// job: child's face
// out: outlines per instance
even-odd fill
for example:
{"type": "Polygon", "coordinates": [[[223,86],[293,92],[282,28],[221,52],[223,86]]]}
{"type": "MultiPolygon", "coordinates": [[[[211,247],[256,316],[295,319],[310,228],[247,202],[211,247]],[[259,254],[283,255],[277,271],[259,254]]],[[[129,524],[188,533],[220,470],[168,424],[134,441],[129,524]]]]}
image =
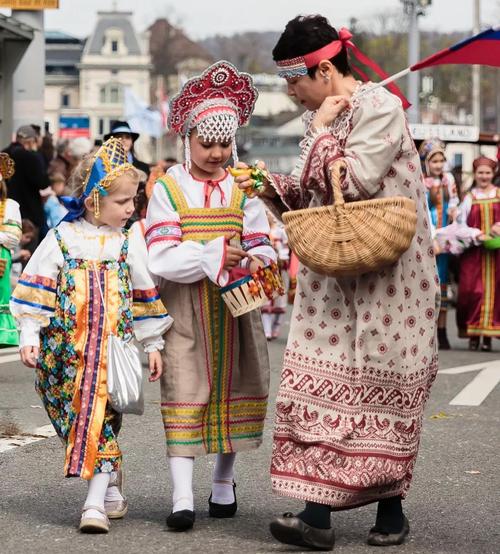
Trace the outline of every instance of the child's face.
{"type": "Polygon", "coordinates": [[[65,187],[65,182],[63,181],[56,181],[51,184],[51,186],[54,192],[57,196],[59,196],[63,195],[65,187]]]}
{"type": "Polygon", "coordinates": [[[485,165],[480,165],[474,173],[474,177],[476,184],[479,188],[485,188],[492,184],[493,179],[494,175],[493,169],[489,166],[485,165]]]}
{"type": "Polygon", "coordinates": [[[137,193],[138,183],[128,176],[125,175],[119,178],[120,183],[117,188],[111,193],[105,196],[100,196],[99,203],[100,214],[97,222],[117,228],[124,227],[127,222],[133,214],[135,208],[134,203],[134,199],[137,193]]]}
{"type": "Polygon", "coordinates": [[[220,168],[224,166],[230,158],[232,151],[231,141],[225,142],[213,142],[201,139],[196,130],[190,136],[191,160],[193,165],[203,173],[209,175],[213,175],[219,172],[220,168]]]}
{"type": "Polygon", "coordinates": [[[431,176],[437,177],[441,175],[446,161],[444,156],[440,153],[436,153],[428,162],[429,170],[431,176]]]}
{"type": "Polygon", "coordinates": [[[20,244],[23,246],[31,243],[34,239],[34,233],[30,231],[30,232],[23,232],[20,240],[20,244]]]}

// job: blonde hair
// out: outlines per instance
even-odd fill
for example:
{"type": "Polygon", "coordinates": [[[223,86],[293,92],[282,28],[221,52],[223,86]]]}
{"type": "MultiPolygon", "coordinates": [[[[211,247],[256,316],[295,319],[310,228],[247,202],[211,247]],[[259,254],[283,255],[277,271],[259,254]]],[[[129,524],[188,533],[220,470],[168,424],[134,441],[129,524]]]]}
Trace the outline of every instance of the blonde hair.
{"type": "MultiPolygon", "coordinates": [[[[89,154],[82,159],[73,171],[69,179],[69,186],[72,196],[79,198],[84,192],[86,185],[85,181],[89,172],[90,172],[94,161],[94,154],[89,154]]],[[[130,168],[116,178],[112,180],[110,184],[106,187],[106,191],[110,194],[119,189],[123,177],[127,177],[129,178],[138,184],[140,180],[139,172],[134,168],[130,168]]]]}

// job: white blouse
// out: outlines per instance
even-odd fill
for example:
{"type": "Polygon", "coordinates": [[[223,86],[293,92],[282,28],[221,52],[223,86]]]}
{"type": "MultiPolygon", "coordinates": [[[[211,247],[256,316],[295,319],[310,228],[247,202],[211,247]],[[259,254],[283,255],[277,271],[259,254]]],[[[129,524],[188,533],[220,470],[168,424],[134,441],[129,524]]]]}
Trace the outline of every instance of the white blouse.
{"type": "MultiPolygon", "coordinates": [[[[226,238],[222,236],[206,243],[189,240],[180,243],[179,224],[180,218],[162,185],[157,183],[154,188],[148,207],[146,222],[146,239],[149,251],[148,265],[151,272],[166,280],[181,283],[193,283],[207,277],[219,286],[225,286],[229,279],[229,272],[222,269],[224,259],[226,238]],[[152,237],[150,229],[163,227],[163,234],[152,237]]],[[[242,246],[250,255],[260,257],[266,264],[276,260],[276,255],[268,239],[269,227],[263,203],[257,198],[247,198],[243,208],[244,212],[242,242],[242,246]]],[[[203,208],[205,203],[204,192],[204,182],[193,178],[183,165],[179,164],[169,169],[168,173],[176,182],[182,190],[189,208],[203,208]]],[[[210,208],[230,207],[235,178],[228,174],[219,184],[221,192],[215,188],[210,197],[210,208]]],[[[241,262],[242,267],[248,262],[247,258],[241,262]]]]}
{"type": "MultiPolygon", "coordinates": [[[[64,257],[56,238],[54,230],[50,230],[29,261],[12,296],[10,307],[13,314],[19,321],[21,333],[20,347],[28,345],[38,346],[40,328],[49,324],[50,318],[54,315],[55,295],[54,286],[64,262],[64,257]],[[30,298],[35,294],[29,285],[36,285],[38,294],[44,294],[44,302],[30,302],[30,298]]],[[[121,230],[107,226],[96,227],[82,218],[73,222],[62,222],[57,228],[71,258],[100,261],[109,260],[118,260],[125,237],[121,230]]],[[[148,352],[162,349],[164,344],[162,335],[172,325],[173,321],[159,299],[146,303],[142,309],[142,317],[134,321],[134,333],[137,340],[143,343],[144,349],[148,352]]],[[[155,298],[156,288],[147,268],[147,251],[143,236],[137,228],[129,231],[129,243],[126,261],[130,270],[131,285],[134,291],[149,292],[151,298],[155,298]]]]}

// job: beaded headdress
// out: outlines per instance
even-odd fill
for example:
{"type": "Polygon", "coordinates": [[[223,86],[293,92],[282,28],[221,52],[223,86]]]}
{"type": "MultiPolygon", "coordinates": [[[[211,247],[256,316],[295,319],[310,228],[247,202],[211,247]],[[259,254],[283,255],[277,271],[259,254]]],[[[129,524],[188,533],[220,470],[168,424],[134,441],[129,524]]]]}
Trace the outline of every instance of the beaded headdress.
{"type": "Polygon", "coordinates": [[[94,202],[94,212],[96,217],[100,216],[99,203],[99,197],[107,195],[107,189],[114,180],[122,175],[127,171],[135,167],[127,161],[127,154],[120,139],[116,138],[110,138],[99,148],[93,156],[92,163],[89,167],[83,182],[83,192],[79,198],[69,197],[62,197],[62,200],[69,213],[65,216],[64,221],[72,221],[82,216],[85,210],[84,203],[85,199],[92,195],[94,202]]]}
{"type": "Polygon", "coordinates": [[[234,164],[238,161],[235,137],[238,128],[247,124],[253,111],[258,94],[250,75],[240,72],[230,63],[226,61],[220,61],[207,68],[201,76],[194,77],[185,83],[181,90],[170,102],[170,106],[168,122],[170,129],[184,137],[185,151],[185,161],[189,169],[191,162],[189,139],[191,131],[196,128],[200,137],[204,140],[221,142],[230,141],[232,146],[234,164]]]}
{"type": "Polygon", "coordinates": [[[440,153],[446,161],[445,148],[445,144],[438,138],[435,137],[424,140],[419,147],[419,155],[421,159],[425,166],[426,175],[430,175],[429,162],[434,155],[440,153]]]}

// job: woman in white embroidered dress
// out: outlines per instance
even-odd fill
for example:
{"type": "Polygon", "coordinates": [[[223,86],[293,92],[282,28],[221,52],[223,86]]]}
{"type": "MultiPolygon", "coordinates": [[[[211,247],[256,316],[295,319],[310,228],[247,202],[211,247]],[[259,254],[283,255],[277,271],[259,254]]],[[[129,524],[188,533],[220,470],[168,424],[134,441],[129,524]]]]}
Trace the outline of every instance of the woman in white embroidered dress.
{"type": "MultiPolygon", "coordinates": [[[[436,342],[436,317],[439,306],[439,291],[418,153],[409,134],[400,100],[382,88],[367,92],[370,85],[357,82],[351,73],[345,47],[355,51],[346,28],[337,33],[322,16],[309,16],[290,21],[272,53],[282,76],[287,79],[289,93],[308,109],[301,161],[291,176],[273,175],[262,196],[278,216],[283,211],[332,204],[329,170],[335,160],[343,159],[348,166],[342,185],[345,200],[352,201],[401,195],[415,200],[417,208],[417,230],[411,246],[395,265],[356,277],[332,278],[316,273],[302,265],[298,272],[298,285],[277,402],[271,473],[274,491],[305,501],[306,509],[297,516],[288,514],[271,522],[271,532],[281,542],[314,548],[331,549],[335,541],[329,511],[347,509],[378,501],[377,525],[369,533],[368,543],[383,546],[402,543],[410,530],[400,502],[409,488],[419,444],[424,404],[437,369],[436,342]]],[[[250,184],[243,177],[238,179],[242,188],[250,184]]]]}

